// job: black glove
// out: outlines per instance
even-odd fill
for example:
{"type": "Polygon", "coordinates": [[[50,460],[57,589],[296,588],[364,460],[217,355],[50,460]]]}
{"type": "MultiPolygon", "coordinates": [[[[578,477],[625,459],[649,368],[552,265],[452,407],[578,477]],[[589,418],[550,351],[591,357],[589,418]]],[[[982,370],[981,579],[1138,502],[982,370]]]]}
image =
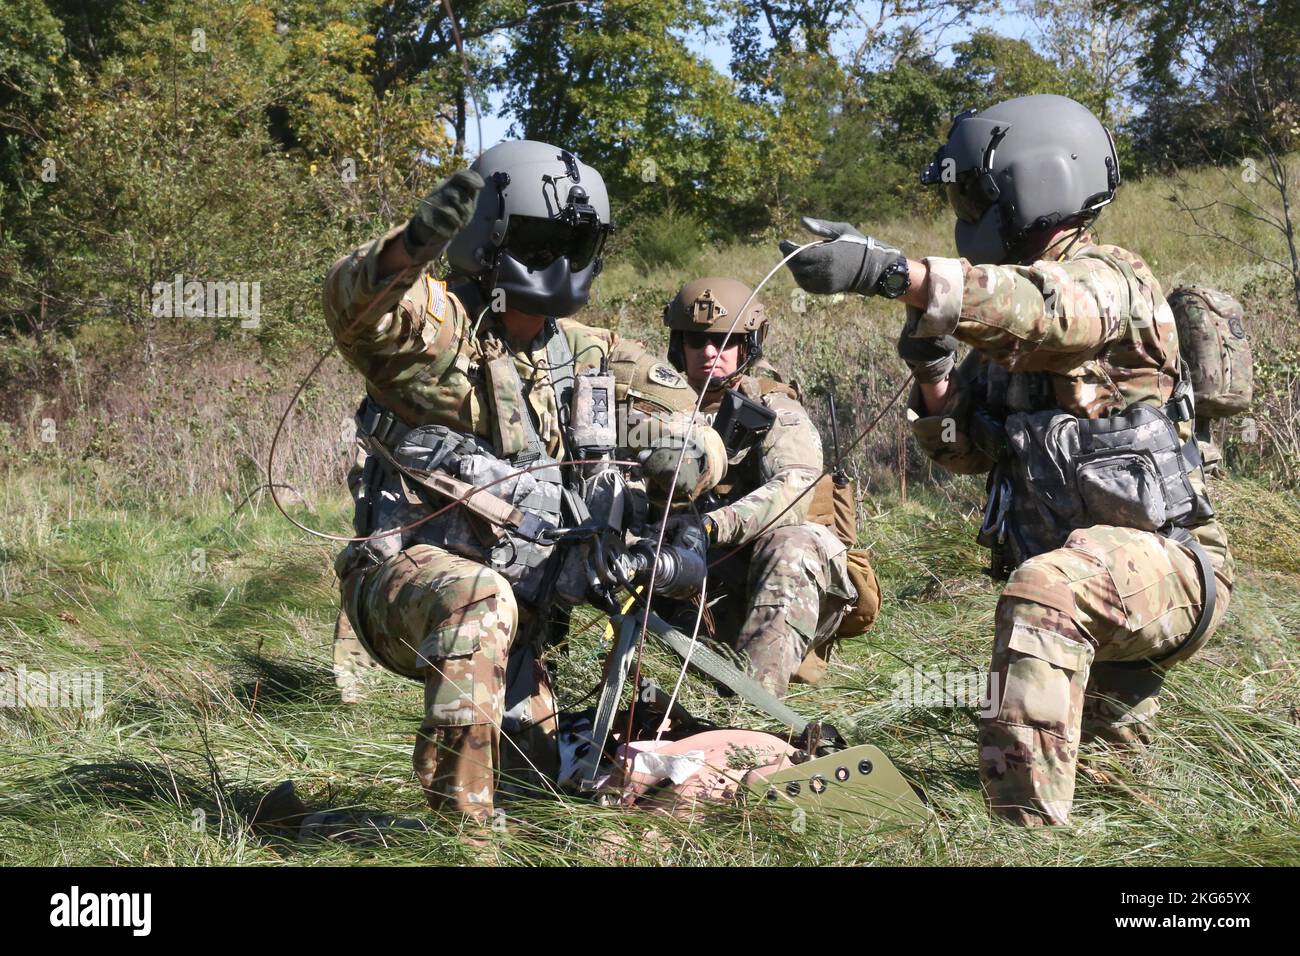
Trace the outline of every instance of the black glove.
{"type": "Polygon", "coordinates": [[[665,531],[665,543],[693,550],[702,555],[706,554],[716,534],[716,526],[707,515],[701,516],[688,512],[670,516],[665,531]]]}
{"type": "MultiPolygon", "coordinates": [[[[833,241],[808,248],[789,261],[787,265],[798,285],[807,291],[819,294],[830,294],[853,291],[865,295],[874,294],[882,272],[902,255],[900,251],[863,234],[848,223],[838,223],[804,217],[801,221],[804,227],[815,235],[833,241]]],[[[801,244],[784,239],[779,246],[784,256],[792,253],[801,244]]]]}
{"type": "Polygon", "coordinates": [[[955,338],[949,335],[938,337],[915,337],[910,334],[911,325],[905,326],[897,342],[897,352],[919,383],[935,384],[944,380],[951,372],[955,363],[955,354],[958,344],[955,338]]]}
{"type": "Polygon", "coordinates": [[[470,169],[462,169],[445,179],[424,199],[408,223],[403,234],[403,243],[408,256],[417,261],[427,261],[435,257],[440,250],[433,248],[450,239],[471,221],[479,191],[484,187],[484,181],[478,173],[470,169]]]}

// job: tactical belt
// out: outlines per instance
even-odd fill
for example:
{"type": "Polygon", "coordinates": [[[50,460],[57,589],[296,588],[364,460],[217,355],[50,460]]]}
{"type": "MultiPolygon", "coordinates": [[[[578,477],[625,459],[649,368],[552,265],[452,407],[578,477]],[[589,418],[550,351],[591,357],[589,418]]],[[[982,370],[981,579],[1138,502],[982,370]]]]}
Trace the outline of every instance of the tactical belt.
{"type": "MultiPolygon", "coordinates": [[[[969,417],[969,431],[971,439],[976,448],[996,463],[1009,465],[1012,455],[1012,450],[1005,425],[986,409],[975,409],[969,417]]],[[[1176,392],[1175,397],[1161,407],[1161,411],[1175,423],[1192,420],[1194,416],[1194,407],[1189,394],[1176,392]]],[[[1201,458],[1194,434],[1183,446],[1182,451],[1193,469],[1201,465],[1201,458]]]]}

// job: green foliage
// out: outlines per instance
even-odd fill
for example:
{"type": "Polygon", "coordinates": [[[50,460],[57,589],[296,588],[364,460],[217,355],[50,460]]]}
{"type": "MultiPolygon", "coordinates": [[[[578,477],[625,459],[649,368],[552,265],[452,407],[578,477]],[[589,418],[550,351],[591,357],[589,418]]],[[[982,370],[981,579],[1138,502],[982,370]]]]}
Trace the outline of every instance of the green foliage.
{"type": "Polygon", "coordinates": [[[707,238],[706,230],[700,222],[692,216],[671,207],[660,212],[638,220],[630,245],[634,262],[643,269],[648,270],[661,267],[682,268],[697,257],[700,249],[707,238]]]}
{"type": "Polygon", "coordinates": [[[1148,168],[1233,162],[1241,156],[1257,154],[1266,148],[1283,154],[1300,146],[1300,3],[1295,0],[1247,0],[1229,3],[1218,0],[1178,0],[1153,6],[1122,0],[1110,0],[1116,9],[1141,11],[1148,41],[1142,61],[1143,82],[1141,93],[1149,106],[1130,126],[1138,145],[1139,160],[1148,168]]]}
{"type": "Polygon", "coordinates": [[[951,79],[948,85],[955,101],[965,104],[966,108],[980,109],[1008,98],[1045,93],[1067,93],[1062,75],[1056,66],[1040,54],[1026,41],[1004,37],[986,29],[978,31],[968,40],[954,44],[954,63],[950,73],[951,79]]]}
{"type": "Polygon", "coordinates": [[[762,169],[768,139],[765,112],[734,97],[731,81],[717,72],[706,58],[688,49],[688,34],[716,23],[716,14],[701,0],[610,0],[537,15],[505,60],[506,104],[519,136],[567,145],[599,169],[620,205],[642,215],[674,203],[715,221],[725,218],[726,211],[751,200],[762,181],[780,169],[762,169]]]}
{"type": "MultiPolygon", "coordinates": [[[[262,316],[253,334],[266,344],[288,342],[305,324],[314,327],[320,277],[328,262],[357,238],[402,217],[438,176],[451,148],[425,88],[394,82],[379,96],[366,78],[373,39],[352,3],[290,4],[279,9],[249,0],[194,2],[158,3],[155,17],[115,21],[111,43],[101,37],[95,48],[111,51],[98,58],[65,63],[53,100],[26,121],[39,126],[43,155],[53,163],[53,181],[40,180],[36,168],[14,166],[30,199],[0,244],[0,278],[11,290],[1,316],[8,327],[37,335],[70,334],[83,323],[100,318],[141,327],[172,320],[152,314],[154,283],[170,283],[177,274],[200,281],[260,283],[262,316]]],[[[219,336],[241,335],[240,319],[211,319],[219,336]]]]}
{"type": "Polygon", "coordinates": [[[40,174],[43,160],[37,119],[55,104],[61,92],[59,81],[64,64],[62,27],[42,0],[0,0],[0,34],[8,38],[0,48],[0,258],[16,244],[11,224],[32,214],[33,206],[39,204],[42,193],[40,174]]]}

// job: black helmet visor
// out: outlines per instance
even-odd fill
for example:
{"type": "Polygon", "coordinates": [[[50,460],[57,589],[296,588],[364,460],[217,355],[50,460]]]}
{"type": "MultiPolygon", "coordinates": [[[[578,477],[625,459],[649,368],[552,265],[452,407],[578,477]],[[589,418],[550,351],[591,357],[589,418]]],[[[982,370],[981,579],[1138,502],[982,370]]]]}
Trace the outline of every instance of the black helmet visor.
{"type": "Polygon", "coordinates": [[[933,159],[922,173],[921,180],[924,185],[943,185],[950,205],[959,220],[972,225],[978,223],[999,198],[1000,192],[993,174],[994,152],[1010,127],[987,124],[974,119],[975,110],[967,110],[955,116],[949,134],[949,141],[937,149],[933,159]],[[988,142],[980,143],[987,129],[988,142]]]}
{"type": "Polygon", "coordinates": [[[606,236],[606,227],[599,223],[582,221],[572,224],[560,219],[545,219],[536,217],[512,216],[502,246],[515,259],[531,269],[544,269],[558,258],[567,257],[573,270],[581,271],[600,255],[606,236]]]}
{"type": "Polygon", "coordinates": [[[986,188],[986,171],[972,168],[960,172],[944,184],[947,197],[950,205],[959,220],[971,224],[976,224],[996,201],[996,197],[990,197],[986,188]]]}

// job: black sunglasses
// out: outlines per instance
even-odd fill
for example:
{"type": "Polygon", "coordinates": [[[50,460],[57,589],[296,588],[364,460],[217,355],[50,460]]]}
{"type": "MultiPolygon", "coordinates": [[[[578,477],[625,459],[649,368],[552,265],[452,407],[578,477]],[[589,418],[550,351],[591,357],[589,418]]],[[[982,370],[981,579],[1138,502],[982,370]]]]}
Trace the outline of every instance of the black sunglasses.
{"type": "Polygon", "coordinates": [[[742,337],[733,333],[729,337],[724,333],[698,332],[683,332],[683,338],[684,344],[694,349],[704,349],[711,341],[719,352],[727,348],[741,343],[742,337]]]}

